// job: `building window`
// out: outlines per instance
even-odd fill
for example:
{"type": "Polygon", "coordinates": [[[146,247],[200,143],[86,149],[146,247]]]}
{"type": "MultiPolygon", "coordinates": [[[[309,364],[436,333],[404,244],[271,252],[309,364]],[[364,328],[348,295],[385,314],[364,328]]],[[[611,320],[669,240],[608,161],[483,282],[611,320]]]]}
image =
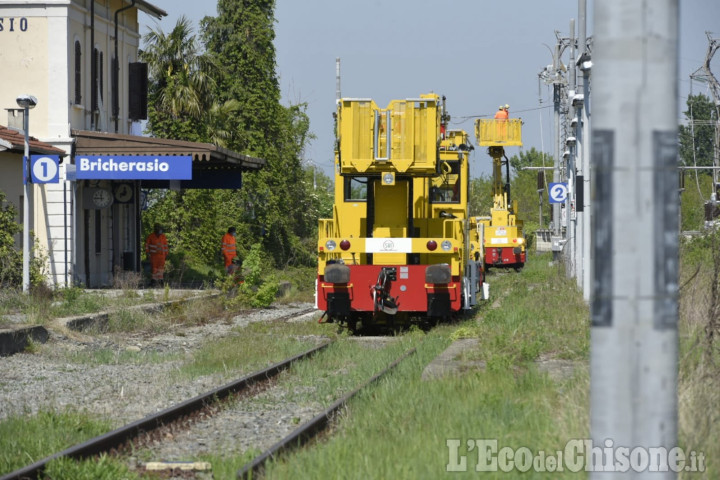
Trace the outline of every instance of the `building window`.
{"type": "Polygon", "coordinates": [[[80,42],[76,40],[75,43],[75,88],[74,103],[79,105],[82,101],[81,74],[82,61],[81,57],[82,55],[80,42]]]}

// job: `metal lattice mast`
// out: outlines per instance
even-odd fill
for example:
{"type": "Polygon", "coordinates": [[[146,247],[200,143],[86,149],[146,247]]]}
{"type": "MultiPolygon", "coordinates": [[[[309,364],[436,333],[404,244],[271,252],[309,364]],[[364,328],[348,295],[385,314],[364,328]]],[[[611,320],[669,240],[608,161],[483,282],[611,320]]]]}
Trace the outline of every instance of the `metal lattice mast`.
{"type": "MultiPolygon", "coordinates": [[[[718,39],[713,39],[710,32],[706,32],[709,43],[705,59],[703,66],[690,75],[691,79],[707,83],[715,106],[715,127],[713,157],[713,167],[720,167],[720,83],[715,77],[711,70],[711,62],[714,55],[720,46],[718,39]]],[[[718,168],[713,168],[713,180],[714,184],[718,184],[718,168]]]]}
{"type": "MultiPolygon", "coordinates": [[[[562,124],[565,118],[563,105],[563,101],[566,97],[567,81],[565,74],[567,70],[561,60],[562,54],[569,43],[569,39],[560,37],[559,32],[555,31],[557,40],[554,50],[550,48],[553,60],[552,64],[545,67],[538,75],[545,84],[553,86],[554,122],[554,149],[555,167],[553,171],[553,182],[561,182],[563,178],[563,151],[562,140],[565,136],[560,133],[565,131],[562,124]]],[[[562,241],[561,209],[559,203],[554,203],[552,207],[552,246],[554,258],[558,258],[562,241]]]]}

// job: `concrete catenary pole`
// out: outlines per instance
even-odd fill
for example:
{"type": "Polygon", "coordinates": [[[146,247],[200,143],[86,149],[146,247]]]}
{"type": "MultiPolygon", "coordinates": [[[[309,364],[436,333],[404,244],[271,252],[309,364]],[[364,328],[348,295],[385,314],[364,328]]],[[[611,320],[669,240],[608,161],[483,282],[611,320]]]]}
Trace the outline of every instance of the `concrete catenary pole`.
{"type": "MultiPolygon", "coordinates": [[[[657,0],[650,2],[629,2],[625,0],[594,1],[593,89],[594,103],[592,134],[593,191],[592,195],[594,262],[591,313],[591,435],[594,446],[613,449],[663,447],[669,451],[677,445],[678,239],[677,230],[678,0],[657,0]]],[[[592,460],[597,471],[605,461],[616,466],[615,459],[599,455],[592,460]]],[[[627,472],[611,474],[612,478],[639,476],[632,465],[627,472]]],[[[675,472],[655,473],[651,478],[675,478],[675,472]]],[[[593,473],[590,478],[608,478],[602,473],[593,473]]]]}
{"type": "Polygon", "coordinates": [[[583,267],[582,276],[582,290],[585,301],[589,302],[591,293],[591,277],[593,253],[591,247],[591,229],[592,215],[590,201],[590,185],[592,172],[590,167],[591,147],[590,137],[591,119],[591,99],[590,90],[591,56],[590,52],[587,48],[587,0],[578,0],[579,34],[578,43],[580,50],[577,64],[582,72],[582,90],[583,98],[580,121],[582,144],[583,203],[582,244],[583,267]]]}
{"type": "Polygon", "coordinates": [[[575,114],[572,120],[573,129],[576,140],[576,156],[575,160],[576,174],[575,189],[576,229],[576,282],[578,287],[582,292],[584,272],[587,268],[585,251],[583,249],[585,238],[584,226],[585,222],[584,203],[584,180],[585,170],[584,166],[585,156],[585,138],[583,134],[583,79],[578,71],[578,62],[582,57],[584,49],[582,45],[584,41],[584,30],[582,13],[580,4],[583,0],[578,0],[578,29],[577,48],[575,57],[576,87],[571,103],[575,110],[575,114]]]}
{"type": "MultiPolygon", "coordinates": [[[[576,139],[571,129],[565,133],[571,135],[566,138],[566,146],[569,152],[567,164],[567,175],[568,195],[565,203],[566,221],[566,242],[564,252],[564,257],[567,277],[572,279],[576,274],[576,221],[574,213],[575,197],[575,171],[576,139]]],[[[576,72],[575,65],[575,19],[570,19],[570,54],[568,74],[568,96],[571,97],[575,95],[576,81],[575,76],[576,72]]],[[[575,114],[575,110],[572,104],[572,98],[568,98],[567,105],[568,105],[567,116],[568,123],[570,124],[575,114]]]]}
{"type": "MultiPolygon", "coordinates": [[[[560,115],[562,84],[557,78],[558,74],[562,43],[559,37],[553,56],[553,93],[554,115],[554,133],[555,161],[553,175],[553,182],[558,183],[562,181],[561,172],[561,156],[562,150],[560,144],[562,137],[560,133],[560,115]]],[[[552,205],[552,221],[553,223],[552,239],[553,260],[559,260],[562,228],[561,230],[561,206],[559,202],[552,205]]]]}

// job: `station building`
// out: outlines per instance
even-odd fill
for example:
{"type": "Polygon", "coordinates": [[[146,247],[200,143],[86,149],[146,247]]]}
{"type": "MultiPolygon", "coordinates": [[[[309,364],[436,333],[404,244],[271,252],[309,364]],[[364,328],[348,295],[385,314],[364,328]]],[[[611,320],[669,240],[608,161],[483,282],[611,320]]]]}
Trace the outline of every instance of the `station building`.
{"type": "MultiPolygon", "coordinates": [[[[58,174],[47,183],[32,183],[29,197],[31,230],[41,251],[48,255],[49,282],[57,286],[77,284],[92,288],[111,286],[116,271],[140,271],[143,234],[140,219],[144,191],[148,188],[241,188],[243,172],[261,169],[265,162],[215,145],[141,136],[142,123],[147,117],[147,65],[139,61],[138,52],[140,45],[139,12],[160,20],[167,12],[143,0],[11,0],[0,2],[0,105],[7,113],[6,126],[0,116],[0,131],[15,139],[23,134],[23,111],[16,102],[18,96],[26,94],[37,98],[37,106],[29,111],[30,152],[33,160],[28,160],[27,171],[32,172],[35,160],[58,174]]],[[[23,156],[15,144],[0,136],[0,188],[23,216],[23,156]]]]}

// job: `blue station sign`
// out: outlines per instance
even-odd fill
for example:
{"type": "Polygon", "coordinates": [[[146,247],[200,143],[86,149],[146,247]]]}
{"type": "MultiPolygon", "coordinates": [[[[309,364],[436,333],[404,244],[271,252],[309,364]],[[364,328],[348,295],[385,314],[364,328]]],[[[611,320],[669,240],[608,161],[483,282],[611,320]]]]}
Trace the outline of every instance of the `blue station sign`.
{"type": "Polygon", "coordinates": [[[75,156],[76,179],[123,180],[192,180],[192,156],[75,156]]]}

